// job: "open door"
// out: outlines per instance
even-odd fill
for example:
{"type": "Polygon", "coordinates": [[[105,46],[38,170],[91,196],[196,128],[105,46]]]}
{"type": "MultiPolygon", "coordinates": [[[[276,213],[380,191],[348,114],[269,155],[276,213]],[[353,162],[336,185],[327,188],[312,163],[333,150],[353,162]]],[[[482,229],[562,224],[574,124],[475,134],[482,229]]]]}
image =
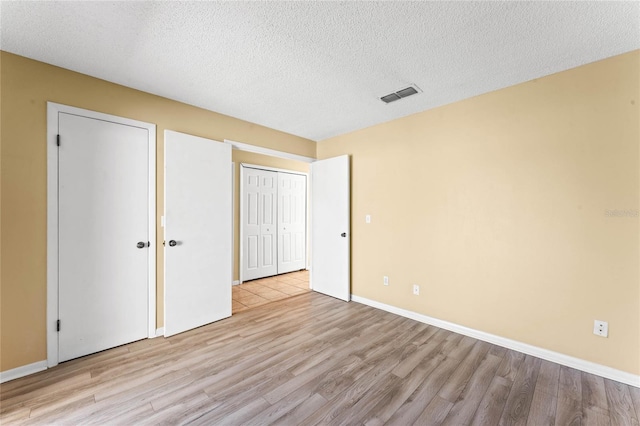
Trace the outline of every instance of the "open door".
{"type": "Polygon", "coordinates": [[[317,161],[311,164],[311,270],[310,274],[311,286],[313,290],[346,301],[350,301],[350,172],[349,155],[317,161]]]}
{"type": "Polygon", "coordinates": [[[165,337],[176,334],[231,316],[232,310],[231,290],[232,280],[232,173],[231,145],[172,131],[165,131],[165,276],[164,317],[165,337]]]}

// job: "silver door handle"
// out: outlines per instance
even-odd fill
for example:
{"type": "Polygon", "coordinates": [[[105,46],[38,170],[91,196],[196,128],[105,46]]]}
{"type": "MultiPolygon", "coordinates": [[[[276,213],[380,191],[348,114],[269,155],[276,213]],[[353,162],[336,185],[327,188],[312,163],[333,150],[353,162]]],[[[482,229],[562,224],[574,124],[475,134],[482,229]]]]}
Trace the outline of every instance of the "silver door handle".
{"type": "Polygon", "coordinates": [[[169,242],[169,246],[173,247],[177,245],[177,242],[174,240],[170,240],[169,242]]]}
{"type": "Polygon", "coordinates": [[[346,237],[347,235],[347,234],[343,232],[341,235],[341,237],[346,237]]]}

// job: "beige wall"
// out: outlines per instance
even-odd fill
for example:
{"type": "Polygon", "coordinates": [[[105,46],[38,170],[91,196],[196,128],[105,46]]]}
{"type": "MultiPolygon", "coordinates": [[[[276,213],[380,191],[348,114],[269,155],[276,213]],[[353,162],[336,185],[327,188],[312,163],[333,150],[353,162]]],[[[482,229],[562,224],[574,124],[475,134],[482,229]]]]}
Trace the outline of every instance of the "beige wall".
{"type": "Polygon", "coordinates": [[[639,209],[640,52],[637,51],[317,143],[319,158],[352,154],[352,292],[356,295],[601,364],[640,375],[640,332],[639,217],[606,217],[605,209],[639,209]],[[609,321],[610,335],[607,339],[592,335],[594,319],[609,321]],[[411,284],[421,285],[420,297],[411,295],[411,284]],[[382,286],[382,275],[390,276],[390,286],[382,286]],[[372,214],[372,224],[365,224],[365,214],[372,214]]]}
{"type": "MultiPolygon", "coordinates": [[[[352,290],[354,294],[640,375],[640,226],[638,217],[606,217],[605,209],[639,209],[640,187],[640,51],[620,56],[321,142],[316,153],[322,158],[348,153],[352,155],[352,290]],[[594,318],[609,321],[611,335],[607,340],[590,334],[594,318]],[[421,296],[411,296],[412,283],[421,284],[421,296]],[[390,275],[391,285],[382,287],[382,275],[390,275]],[[372,214],[372,224],[364,225],[364,214],[372,214]]],[[[170,129],[219,140],[226,138],[311,157],[316,155],[314,142],[2,52],[0,95],[0,250],[0,372],[46,358],[46,100],[154,123],[158,125],[158,165],[163,164],[163,129],[170,129]]],[[[298,170],[292,165],[255,154],[234,152],[234,161],[298,170]]],[[[162,232],[158,228],[158,327],[162,326],[162,232]]],[[[163,175],[158,167],[158,218],[162,213],[163,175]]]]}
{"type": "MultiPolygon", "coordinates": [[[[314,142],[223,115],[211,112],[3,52],[1,56],[0,94],[1,112],[1,202],[3,206],[1,220],[1,245],[2,249],[0,285],[0,372],[46,359],[46,102],[50,101],[157,124],[157,208],[158,221],[163,212],[163,135],[165,128],[218,140],[229,139],[310,157],[316,156],[314,142]]],[[[158,327],[162,327],[163,313],[163,269],[162,230],[158,227],[158,280],[157,284],[158,310],[158,327]]]]}
{"type": "Polygon", "coordinates": [[[232,159],[235,164],[234,193],[234,210],[233,214],[234,220],[234,257],[233,280],[239,280],[239,245],[240,223],[240,212],[239,208],[240,200],[240,195],[241,163],[264,166],[268,167],[307,173],[309,172],[309,164],[303,162],[263,155],[249,152],[234,150],[233,152],[232,159]]]}

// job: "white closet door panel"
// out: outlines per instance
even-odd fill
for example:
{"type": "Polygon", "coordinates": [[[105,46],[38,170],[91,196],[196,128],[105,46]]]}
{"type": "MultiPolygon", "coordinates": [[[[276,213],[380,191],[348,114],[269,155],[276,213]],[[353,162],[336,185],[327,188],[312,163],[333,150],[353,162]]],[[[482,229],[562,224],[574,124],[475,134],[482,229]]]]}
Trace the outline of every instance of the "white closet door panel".
{"type": "Polygon", "coordinates": [[[278,172],[278,273],[285,273],[306,268],[306,176],[282,172],[278,172]]]}
{"type": "Polygon", "coordinates": [[[252,169],[248,169],[242,168],[243,191],[244,203],[241,203],[241,222],[243,237],[242,251],[243,261],[243,269],[242,280],[252,279],[251,277],[256,276],[261,262],[259,258],[261,255],[259,248],[262,244],[260,240],[260,228],[259,221],[261,200],[260,187],[260,177],[258,173],[254,173],[252,169]]]}
{"type": "Polygon", "coordinates": [[[242,167],[241,173],[243,202],[241,203],[242,273],[241,279],[245,281],[260,278],[277,274],[276,251],[277,240],[276,211],[277,174],[273,172],[246,167],[242,167]]]}
{"type": "Polygon", "coordinates": [[[148,175],[149,130],[65,113],[59,113],[58,119],[61,144],[59,151],[59,314],[61,325],[59,336],[59,362],[127,343],[147,337],[148,313],[148,175]],[[145,243],[143,248],[137,248],[137,242],[145,243]]]}

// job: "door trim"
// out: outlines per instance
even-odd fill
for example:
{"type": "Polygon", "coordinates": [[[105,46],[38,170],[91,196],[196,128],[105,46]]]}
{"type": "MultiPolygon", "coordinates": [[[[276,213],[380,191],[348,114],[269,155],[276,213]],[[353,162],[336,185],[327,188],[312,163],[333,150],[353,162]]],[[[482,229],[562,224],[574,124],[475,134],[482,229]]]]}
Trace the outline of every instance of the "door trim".
{"type": "Polygon", "coordinates": [[[269,171],[293,174],[306,176],[308,179],[309,173],[296,171],[285,169],[270,167],[245,163],[241,163],[239,164],[243,167],[254,169],[269,171]]]}
{"type": "MultiPolygon", "coordinates": [[[[244,189],[243,168],[248,168],[269,171],[301,175],[306,177],[307,192],[306,193],[306,222],[305,231],[306,253],[306,259],[305,264],[308,270],[310,259],[309,254],[310,234],[310,210],[309,205],[310,199],[310,182],[309,173],[252,164],[246,163],[240,163],[239,182],[239,210],[238,214],[239,222],[239,230],[238,275],[238,285],[244,282],[243,266],[245,261],[243,254],[244,242],[243,244],[244,228],[242,221],[242,215],[244,204],[244,189]]],[[[225,139],[225,144],[230,142],[225,139]]]]}
{"type": "Polygon", "coordinates": [[[316,161],[315,158],[308,157],[277,150],[272,149],[240,142],[233,141],[225,138],[224,143],[232,145],[232,149],[237,150],[255,153],[275,157],[293,160],[309,163],[316,161]]]}
{"type": "Polygon", "coordinates": [[[149,143],[148,162],[149,229],[148,302],[148,338],[156,337],[156,126],[153,124],[97,112],[51,102],[47,102],[47,258],[47,366],[52,367],[58,364],[58,334],[56,326],[59,314],[59,307],[58,302],[59,294],[58,275],[59,271],[58,222],[58,152],[57,145],[58,123],[58,114],[62,112],[89,118],[142,128],[148,131],[149,143]]]}

